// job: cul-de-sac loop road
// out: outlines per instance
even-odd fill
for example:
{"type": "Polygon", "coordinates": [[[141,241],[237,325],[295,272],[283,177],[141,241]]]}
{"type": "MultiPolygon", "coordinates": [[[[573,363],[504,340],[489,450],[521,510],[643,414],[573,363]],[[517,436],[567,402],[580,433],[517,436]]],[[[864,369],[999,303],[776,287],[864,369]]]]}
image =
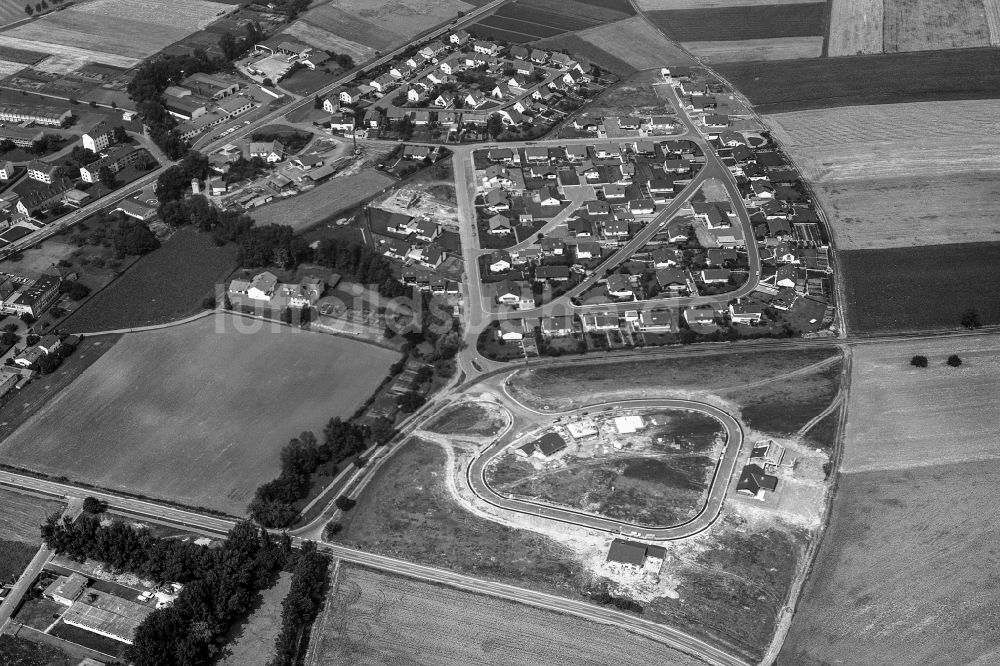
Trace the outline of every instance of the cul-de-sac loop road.
{"type": "Polygon", "coordinates": [[[607,532],[633,536],[647,540],[664,541],[683,539],[699,533],[714,523],[721,512],[733,474],[740,459],[744,438],[742,426],[737,419],[725,411],[707,403],[678,399],[645,399],[602,403],[561,412],[545,412],[549,416],[565,418],[603,410],[610,412],[627,409],[653,409],[658,408],[699,412],[717,420],[726,431],[726,446],[716,465],[710,484],[706,501],[696,516],[682,524],[660,527],[648,527],[541,502],[513,498],[498,494],[486,482],[485,471],[489,461],[500,454],[516,439],[502,437],[479,453],[467,469],[467,483],[480,500],[499,508],[607,532]]]}

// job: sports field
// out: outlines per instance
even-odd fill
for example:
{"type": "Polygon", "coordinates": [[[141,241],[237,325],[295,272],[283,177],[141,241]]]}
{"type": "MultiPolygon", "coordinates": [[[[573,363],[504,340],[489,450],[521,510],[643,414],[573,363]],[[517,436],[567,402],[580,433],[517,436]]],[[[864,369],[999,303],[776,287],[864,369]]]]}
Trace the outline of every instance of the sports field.
{"type": "Polygon", "coordinates": [[[610,655],[622,663],[654,663],[675,666],[697,666],[701,662],[653,641],[610,626],[525,605],[351,565],[343,565],[328,602],[328,609],[320,616],[311,648],[318,664],[351,664],[355,666],[373,666],[387,664],[433,664],[437,666],[465,666],[469,664],[520,666],[609,663],[610,655]]]}
{"type": "Polygon", "coordinates": [[[1000,241],[872,250],[848,250],[840,253],[840,262],[845,276],[848,328],[853,333],[957,328],[962,314],[969,307],[978,309],[984,324],[1000,324],[1000,302],[995,296],[1000,290],[1000,273],[995,269],[1000,263],[1000,241]]]}
{"type": "Polygon", "coordinates": [[[691,64],[693,60],[677,46],[668,40],[640,16],[581,31],[577,33],[579,37],[603,51],[639,70],[644,69],[691,64]]]}
{"type": "Polygon", "coordinates": [[[652,11],[646,12],[648,17],[670,38],[683,42],[710,41],[812,36],[822,36],[825,31],[827,6],[824,1],[798,4],[757,5],[652,11]]]}
{"type": "MultiPolygon", "coordinates": [[[[990,664],[1000,661],[1000,626],[995,621],[997,589],[996,519],[996,488],[1000,481],[1000,462],[994,460],[893,471],[842,474],[833,504],[831,525],[825,534],[777,663],[782,665],[859,664],[990,664]]],[[[939,442],[940,447],[955,445],[958,439],[948,432],[939,442]]],[[[848,436],[847,456],[855,444],[848,436]]]]}
{"type": "Polygon", "coordinates": [[[932,51],[866,56],[723,64],[718,66],[719,72],[751,100],[759,113],[767,114],[798,110],[845,106],[943,100],[991,99],[1000,95],[1000,51],[988,48],[947,51],[932,51]]]}
{"type": "Polygon", "coordinates": [[[684,42],[684,47],[706,62],[739,62],[763,60],[777,60],[820,57],[822,53],[823,36],[802,36],[767,39],[750,39],[735,41],[716,41],[684,42]]]}
{"type": "Polygon", "coordinates": [[[67,64],[80,60],[96,62],[127,68],[136,64],[142,59],[204,27],[233,9],[232,5],[199,0],[176,0],[168,5],[154,0],[93,0],[15,27],[0,35],[0,45],[42,51],[69,59],[67,64]]]}
{"type": "Polygon", "coordinates": [[[332,416],[349,417],[384,378],[397,353],[359,342],[220,314],[177,327],[126,336],[0,445],[0,461],[101,486],[243,515],[256,486],[278,474],[280,447],[303,430],[319,431],[332,416]]]}

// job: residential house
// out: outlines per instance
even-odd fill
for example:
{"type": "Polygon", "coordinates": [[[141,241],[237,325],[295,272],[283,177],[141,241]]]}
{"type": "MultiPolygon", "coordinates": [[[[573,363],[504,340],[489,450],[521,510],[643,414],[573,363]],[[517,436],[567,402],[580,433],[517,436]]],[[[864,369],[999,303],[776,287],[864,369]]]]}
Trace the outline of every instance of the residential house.
{"type": "Polygon", "coordinates": [[[558,238],[547,237],[540,240],[540,251],[543,256],[563,256],[566,250],[566,246],[565,242],[558,238]]]}
{"type": "Polygon", "coordinates": [[[13,162],[8,160],[0,162],[0,180],[5,182],[13,178],[16,173],[16,168],[13,162]]]}
{"type": "Polygon", "coordinates": [[[547,266],[543,265],[535,268],[535,281],[539,282],[548,281],[562,282],[568,280],[570,276],[570,272],[568,267],[563,265],[547,266]]]}
{"type": "Polygon", "coordinates": [[[248,154],[249,158],[259,157],[269,163],[279,162],[284,159],[285,153],[285,148],[281,142],[277,140],[262,142],[250,142],[248,149],[248,154]]]}
{"type": "Polygon", "coordinates": [[[751,304],[738,303],[729,305],[730,320],[735,324],[744,324],[755,325],[763,319],[764,315],[764,307],[756,304],[751,304]]]}
{"type": "Polygon", "coordinates": [[[449,37],[449,42],[456,46],[460,46],[465,44],[470,39],[470,35],[465,29],[461,29],[453,33],[449,37]]]}
{"type": "Polygon", "coordinates": [[[674,333],[678,331],[677,316],[677,310],[667,309],[665,310],[643,310],[640,314],[637,324],[637,328],[643,332],[656,333],[674,333]]]}
{"type": "Polygon", "coordinates": [[[572,316],[564,315],[566,316],[555,316],[542,318],[540,329],[544,337],[564,337],[572,335],[574,328],[572,316]]]}
{"type": "Polygon", "coordinates": [[[510,195],[502,189],[496,188],[488,191],[484,198],[485,204],[490,211],[495,213],[510,210],[511,204],[510,195]]]}
{"type": "Polygon", "coordinates": [[[512,266],[510,254],[503,250],[496,250],[490,253],[487,263],[490,271],[494,273],[506,273],[512,266]]]}
{"type": "Polygon", "coordinates": [[[508,305],[517,306],[519,302],[521,293],[521,284],[515,284],[511,279],[506,279],[499,283],[496,295],[496,299],[498,303],[508,305]]]}
{"type": "Polygon", "coordinates": [[[56,177],[59,172],[59,166],[48,164],[39,160],[32,160],[27,165],[28,178],[47,184],[51,184],[55,181],[56,177]]]}
{"type": "Polygon", "coordinates": [[[655,278],[659,286],[663,290],[675,293],[688,289],[688,275],[683,269],[676,267],[669,268],[657,269],[655,272],[655,278]]]}
{"type": "Polygon", "coordinates": [[[684,310],[683,315],[686,322],[690,325],[709,325],[714,324],[718,314],[713,308],[689,308],[684,310]]]}
{"type": "Polygon", "coordinates": [[[81,136],[81,142],[83,147],[95,153],[97,153],[108,147],[113,141],[115,131],[121,124],[102,119],[94,125],[86,132],[81,136]]]}
{"type": "Polygon", "coordinates": [[[524,336],[524,323],[522,319],[508,319],[499,321],[499,332],[500,338],[506,341],[521,341],[524,336]]]}
{"type": "Polygon", "coordinates": [[[743,469],[737,484],[737,492],[759,499],[763,499],[765,491],[775,491],[779,479],[775,476],[767,474],[763,468],[756,464],[748,464],[743,469]]]}
{"type": "Polygon", "coordinates": [[[606,282],[606,288],[608,295],[614,298],[626,298],[633,301],[635,297],[630,275],[615,273],[608,276],[606,282]]]}
{"type": "Polygon", "coordinates": [[[368,82],[369,84],[376,92],[384,94],[393,88],[397,85],[396,80],[391,74],[385,73],[368,82]]]}
{"type": "Polygon", "coordinates": [[[577,260],[587,260],[601,257],[601,247],[599,243],[593,242],[582,242],[575,245],[575,256],[577,260]]]}
{"type": "Polygon", "coordinates": [[[18,315],[25,314],[36,317],[53,303],[59,295],[59,288],[63,280],[57,276],[43,275],[22,290],[12,303],[5,304],[5,310],[12,311],[18,315]]]}
{"type": "Polygon", "coordinates": [[[584,331],[589,331],[602,332],[616,330],[620,329],[619,318],[617,315],[609,314],[587,314],[582,317],[582,324],[584,331]]]}
{"type": "Polygon", "coordinates": [[[512,225],[510,219],[502,214],[497,214],[488,219],[488,230],[490,234],[497,235],[505,235],[511,233],[512,229],[512,225]]]}
{"type": "Polygon", "coordinates": [[[474,52],[492,56],[498,55],[500,48],[496,43],[486,41],[476,41],[473,46],[474,52]]]}

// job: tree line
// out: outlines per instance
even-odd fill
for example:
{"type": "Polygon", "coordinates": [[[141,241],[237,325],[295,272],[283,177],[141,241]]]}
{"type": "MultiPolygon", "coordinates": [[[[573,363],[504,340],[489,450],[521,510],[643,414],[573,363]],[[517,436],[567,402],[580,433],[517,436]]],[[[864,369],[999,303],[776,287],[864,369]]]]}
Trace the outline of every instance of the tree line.
{"type": "Polygon", "coordinates": [[[339,417],[333,417],[323,430],[324,442],[320,444],[313,432],[303,432],[299,437],[291,439],[281,452],[281,471],[278,477],[258,487],[249,508],[250,515],[261,524],[271,528],[281,528],[292,524],[298,514],[295,504],[308,495],[312,476],[320,466],[330,464],[334,473],[339,464],[351,456],[363,452],[373,443],[384,443],[390,435],[383,427],[374,432],[367,426],[344,421],[339,417]]]}
{"type": "Polygon", "coordinates": [[[177,540],[160,539],[121,523],[102,526],[98,517],[84,513],[75,520],[53,516],[42,525],[42,536],[49,548],[78,560],[89,558],[98,559],[114,567],[158,580],[184,583],[184,587],[172,605],[153,611],[138,628],[127,654],[128,660],[138,666],[192,666],[209,662],[223,648],[230,626],[251,611],[258,592],[272,585],[291,553],[291,540],[286,534],[277,539],[248,521],[239,522],[229,533],[222,547],[213,549],[177,540]]]}
{"type": "Polygon", "coordinates": [[[303,649],[307,646],[311,627],[322,606],[327,589],[329,561],[328,556],[319,552],[313,542],[306,542],[294,557],[291,586],[282,604],[281,629],[275,641],[275,655],[267,666],[293,666],[299,663],[303,649]]]}

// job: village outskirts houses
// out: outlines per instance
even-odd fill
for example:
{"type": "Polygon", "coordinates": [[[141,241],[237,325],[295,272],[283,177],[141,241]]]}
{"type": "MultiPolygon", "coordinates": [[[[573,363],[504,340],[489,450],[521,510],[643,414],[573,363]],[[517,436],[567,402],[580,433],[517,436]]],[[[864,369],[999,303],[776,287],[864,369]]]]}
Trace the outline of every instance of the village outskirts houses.
{"type": "Polygon", "coordinates": [[[282,283],[272,272],[266,271],[247,279],[238,278],[231,281],[228,288],[227,295],[235,308],[250,307],[255,310],[263,309],[277,312],[286,308],[299,309],[309,308],[316,305],[327,287],[325,281],[314,277],[307,277],[296,283],[282,283]]]}

